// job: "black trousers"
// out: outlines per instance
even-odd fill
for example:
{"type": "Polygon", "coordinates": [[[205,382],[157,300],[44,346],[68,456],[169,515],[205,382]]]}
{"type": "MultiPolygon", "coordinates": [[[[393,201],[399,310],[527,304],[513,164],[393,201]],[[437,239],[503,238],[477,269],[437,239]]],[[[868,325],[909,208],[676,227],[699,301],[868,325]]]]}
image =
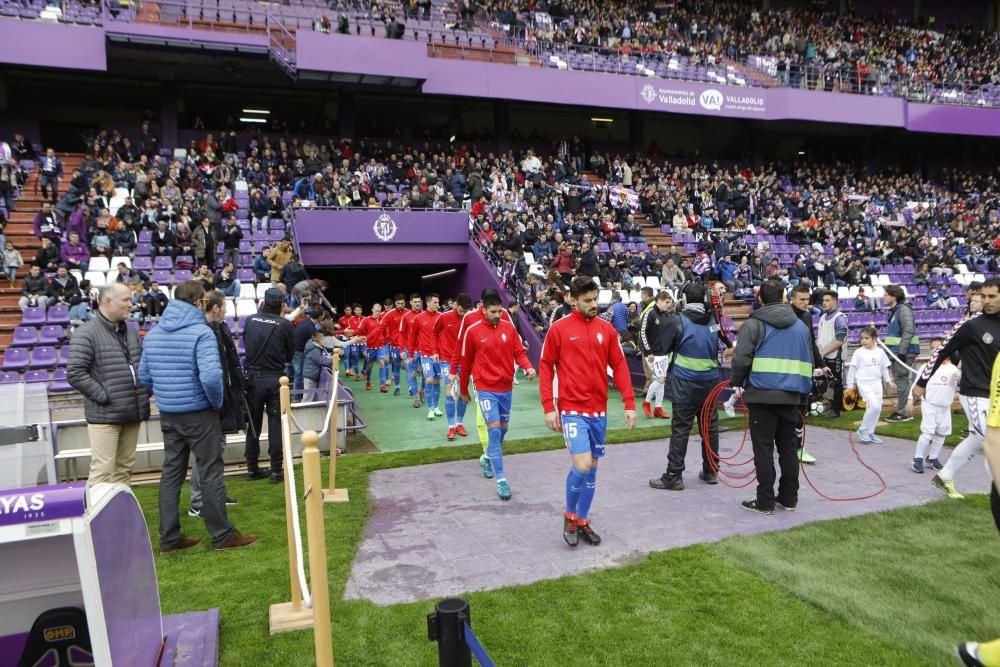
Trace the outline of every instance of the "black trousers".
{"type": "Polygon", "coordinates": [[[749,403],[750,433],[753,446],[754,460],[758,482],[757,499],[758,505],[766,509],[773,509],[775,502],[774,486],[776,474],[774,463],[774,449],[778,450],[778,461],[781,473],[779,481],[777,498],[790,507],[796,505],[799,486],[797,450],[800,444],[801,411],[799,405],[775,405],[749,403]]]}
{"type": "MultiPolygon", "coordinates": [[[[689,437],[694,423],[697,418],[701,433],[708,432],[710,448],[717,455],[719,451],[718,424],[717,411],[713,410],[708,424],[703,424],[700,416],[701,405],[686,405],[673,403],[671,407],[672,415],[670,443],[668,457],[668,463],[666,475],[670,477],[679,476],[685,469],[685,459],[687,452],[689,437]]],[[[700,433],[696,440],[698,446],[702,454],[702,473],[713,473],[713,469],[703,446],[702,437],[700,433]]]]}
{"type": "Polygon", "coordinates": [[[202,496],[202,518],[215,546],[223,545],[231,536],[234,529],[228,518],[225,502],[223,447],[224,438],[221,433],[218,411],[208,409],[195,412],[175,414],[161,413],[161,427],[164,439],[164,455],[159,492],[160,530],[160,547],[166,548],[176,545],[181,539],[179,512],[180,493],[187,471],[189,457],[193,453],[198,471],[202,496]]]}
{"type": "Polygon", "coordinates": [[[843,369],[843,362],[842,357],[838,355],[835,359],[824,359],[825,366],[832,371],[831,381],[833,389],[833,410],[838,412],[843,410],[843,394],[844,390],[843,369]]]}
{"type": "Polygon", "coordinates": [[[996,481],[991,486],[991,492],[990,496],[992,513],[998,530],[1000,530],[1000,495],[997,490],[996,481]]]}
{"type": "Polygon", "coordinates": [[[252,430],[247,432],[245,451],[245,458],[251,470],[257,467],[260,454],[260,445],[259,438],[265,412],[268,418],[269,441],[268,450],[272,472],[281,472],[283,467],[280,414],[279,375],[272,376],[254,376],[252,388],[248,389],[248,400],[252,430]]]}

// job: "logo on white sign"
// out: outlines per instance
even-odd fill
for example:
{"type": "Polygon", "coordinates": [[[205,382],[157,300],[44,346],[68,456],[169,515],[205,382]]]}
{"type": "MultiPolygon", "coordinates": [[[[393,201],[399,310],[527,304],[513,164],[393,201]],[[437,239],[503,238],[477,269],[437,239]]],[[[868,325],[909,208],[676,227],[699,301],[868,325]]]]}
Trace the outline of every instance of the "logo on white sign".
{"type": "Polygon", "coordinates": [[[723,102],[723,95],[720,91],[713,89],[707,89],[700,94],[699,101],[700,106],[709,110],[721,110],[723,102]]]}
{"type": "Polygon", "coordinates": [[[374,224],[373,229],[377,238],[384,242],[390,241],[395,235],[397,231],[397,226],[393,219],[387,214],[383,213],[376,220],[374,224]]]}

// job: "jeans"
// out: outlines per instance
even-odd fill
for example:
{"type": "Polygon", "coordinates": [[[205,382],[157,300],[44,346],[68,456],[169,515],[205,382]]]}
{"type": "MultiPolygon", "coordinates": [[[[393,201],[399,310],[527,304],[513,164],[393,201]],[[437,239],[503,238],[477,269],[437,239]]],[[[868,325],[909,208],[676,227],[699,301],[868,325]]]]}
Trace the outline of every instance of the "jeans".
{"type": "Polygon", "coordinates": [[[239,296],[241,289],[241,282],[235,278],[229,286],[224,288],[220,288],[220,291],[226,296],[231,298],[235,298],[239,296]]]}
{"type": "Polygon", "coordinates": [[[774,488],[776,473],[774,463],[774,448],[778,449],[778,458],[781,474],[778,484],[777,499],[787,506],[796,506],[799,486],[797,450],[800,444],[799,433],[802,418],[799,405],[752,404],[748,405],[750,421],[750,433],[753,445],[754,461],[758,481],[757,492],[757,503],[763,509],[773,509],[776,499],[774,488]]]}
{"type": "MultiPolygon", "coordinates": [[[[190,508],[200,512],[203,507],[203,496],[201,478],[196,459],[191,466],[190,489],[190,508]]],[[[220,448],[224,450],[226,443],[226,435],[221,433],[220,448]]],[[[223,482],[223,490],[225,491],[223,482]]]]}
{"type": "MultiPolygon", "coordinates": [[[[895,413],[903,416],[906,405],[912,378],[910,371],[894,361],[892,361],[891,372],[894,380],[897,386],[898,395],[895,413]]],[[[913,366],[916,354],[905,353],[903,354],[896,353],[899,358],[908,366],[913,366]]]]}
{"type": "Polygon", "coordinates": [[[89,306],[85,303],[79,303],[70,307],[69,316],[71,321],[76,320],[87,322],[95,318],[89,306]]]}
{"type": "Polygon", "coordinates": [[[302,390],[304,386],[303,384],[304,360],[304,351],[300,351],[296,350],[293,354],[292,362],[293,372],[293,390],[302,390]]]}
{"type": "MultiPolygon", "coordinates": [[[[701,418],[701,404],[689,405],[673,403],[672,408],[672,429],[670,440],[666,477],[673,477],[680,476],[685,469],[685,463],[690,433],[695,420],[698,420],[700,433],[705,433],[706,429],[701,418]]],[[[711,450],[718,454],[719,448],[717,411],[713,410],[711,418],[707,428],[711,450]]],[[[708,456],[704,449],[701,434],[697,443],[702,452],[702,472],[708,474],[714,472],[708,456]]]]}
{"type": "Polygon", "coordinates": [[[233,263],[234,267],[239,267],[240,259],[240,252],[239,248],[225,248],[223,255],[223,264],[231,262],[233,263]]]}
{"type": "Polygon", "coordinates": [[[43,173],[40,179],[40,185],[43,198],[48,198],[48,186],[51,186],[52,190],[51,199],[55,203],[58,199],[58,177],[55,175],[47,175],[43,173]]]}
{"type": "MultiPolygon", "coordinates": [[[[28,297],[23,296],[18,299],[18,306],[22,312],[32,304],[28,297]]],[[[35,305],[44,309],[47,307],[49,300],[46,296],[40,296],[35,297],[35,305]]]]}
{"type": "Polygon", "coordinates": [[[222,435],[217,411],[210,409],[187,413],[161,413],[161,428],[163,432],[165,456],[162,469],[159,496],[160,528],[160,546],[165,549],[175,545],[182,539],[180,528],[179,509],[180,491],[186,475],[189,458],[193,452],[199,472],[200,487],[202,495],[202,517],[212,538],[213,546],[219,546],[230,538],[234,529],[228,518],[225,503],[225,490],[223,480],[222,435]]]}

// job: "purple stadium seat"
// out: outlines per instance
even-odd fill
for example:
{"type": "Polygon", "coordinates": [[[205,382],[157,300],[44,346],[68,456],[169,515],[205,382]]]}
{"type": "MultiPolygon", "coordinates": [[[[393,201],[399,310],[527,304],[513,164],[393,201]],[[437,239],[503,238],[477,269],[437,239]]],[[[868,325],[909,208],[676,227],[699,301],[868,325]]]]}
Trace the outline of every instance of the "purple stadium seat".
{"type": "Polygon", "coordinates": [[[238,353],[242,356],[246,355],[245,338],[240,337],[237,347],[238,353]]]}
{"type": "Polygon", "coordinates": [[[64,366],[68,365],[68,361],[71,353],[71,346],[67,344],[61,347],[59,351],[59,357],[57,363],[58,366],[64,366]]]}
{"type": "Polygon", "coordinates": [[[22,312],[21,326],[42,326],[46,321],[45,309],[38,307],[29,307],[22,312]]]}
{"type": "Polygon", "coordinates": [[[174,272],[173,279],[175,283],[181,283],[191,279],[192,277],[192,271],[188,269],[179,269],[174,272]]]}
{"type": "Polygon", "coordinates": [[[283,229],[281,230],[272,230],[270,233],[270,240],[273,242],[277,242],[282,241],[285,237],[285,233],[283,229]]]}
{"type": "Polygon", "coordinates": [[[142,271],[147,273],[153,270],[153,263],[150,257],[137,255],[132,261],[132,267],[136,270],[142,271]]]}
{"type": "Polygon", "coordinates": [[[152,237],[152,231],[148,230],[141,230],[138,235],[138,242],[143,243],[151,243],[152,237]]]}
{"type": "Polygon", "coordinates": [[[175,265],[183,265],[194,266],[194,259],[192,256],[184,255],[178,255],[175,261],[175,265]]]}
{"type": "Polygon", "coordinates": [[[30,347],[38,343],[38,332],[36,328],[20,326],[14,329],[13,336],[10,347],[30,347]]]}
{"type": "Polygon", "coordinates": [[[67,382],[65,369],[56,369],[53,374],[48,388],[50,392],[68,392],[73,391],[73,387],[67,382]]]}
{"type": "Polygon", "coordinates": [[[255,275],[252,269],[237,269],[237,279],[242,283],[248,284],[252,284],[255,279],[255,275]]]}
{"type": "Polygon", "coordinates": [[[156,257],[153,261],[153,269],[166,269],[168,270],[173,268],[173,259],[169,256],[160,255],[156,257]]]}
{"type": "Polygon", "coordinates": [[[269,229],[273,231],[278,230],[284,231],[285,227],[284,221],[280,219],[272,218],[269,222],[269,229]]]}
{"type": "Polygon", "coordinates": [[[266,241],[270,240],[270,236],[268,232],[263,230],[258,230],[253,232],[252,239],[254,241],[266,241]]]}
{"type": "Polygon", "coordinates": [[[50,346],[35,347],[33,348],[28,366],[30,369],[40,369],[53,368],[57,365],[58,359],[58,355],[56,349],[50,346]]]}
{"type": "Polygon", "coordinates": [[[240,240],[240,254],[248,254],[252,252],[252,243],[248,240],[240,240]]]}
{"type": "Polygon", "coordinates": [[[70,307],[62,305],[55,305],[48,308],[47,317],[47,323],[51,325],[66,325],[70,323],[69,308],[70,307]]]}
{"type": "Polygon", "coordinates": [[[25,372],[23,379],[25,383],[49,382],[49,376],[48,371],[42,370],[32,370],[25,372]]]}
{"type": "Polygon", "coordinates": [[[28,368],[29,354],[27,348],[16,348],[10,347],[4,353],[2,368],[5,371],[18,371],[28,368]]]}
{"type": "Polygon", "coordinates": [[[237,334],[237,325],[234,317],[225,317],[225,323],[231,334],[237,334]]]}
{"type": "Polygon", "coordinates": [[[134,320],[130,320],[126,322],[126,326],[131,329],[138,333],[141,328],[139,322],[134,320]]]}
{"type": "Polygon", "coordinates": [[[38,342],[43,345],[57,345],[66,337],[66,333],[63,327],[59,325],[49,325],[42,327],[39,337],[38,342]]]}
{"type": "Polygon", "coordinates": [[[142,256],[144,257],[152,255],[152,247],[150,243],[138,242],[136,249],[136,256],[142,256]]]}
{"type": "Polygon", "coordinates": [[[5,372],[0,374],[0,384],[11,384],[20,382],[20,377],[18,373],[14,372],[5,372]]]}

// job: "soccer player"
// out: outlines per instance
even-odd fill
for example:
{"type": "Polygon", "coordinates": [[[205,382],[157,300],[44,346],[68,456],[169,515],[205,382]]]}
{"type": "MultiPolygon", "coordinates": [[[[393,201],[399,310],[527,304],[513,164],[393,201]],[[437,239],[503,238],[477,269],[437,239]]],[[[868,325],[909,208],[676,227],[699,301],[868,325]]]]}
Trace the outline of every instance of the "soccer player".
{"type": "Polygon", "coordinates": [[[366,390],[372,390],[371,376],[373,368],[377,365],[379,370],[379,392],[388,393],[388,370],[385,363],[387,355],[385,326],[383,320],[382,303],[374,302],[372,309],[372,314],[363,319],[357,330],[358,334],[366,337],[367,353],[367,367],[365,371],[366,383],[366,390]]]}
{"type": "Polygon", "coordinates": [[[598,317],[598,287],[591,278],[580,276],[573,279],[569,294],[574,303],[574,309],[569,315],[553,323],[544,340],[539,367],[541,400],[546,426],[553,431],[562,432],[572,463],[566,482],[566,508],[563,525],[563,538],[570,547],[577,546],[580,536],[595,547],[602,540],[593,529],[588,518],[595,492],[598,459],[604,456],[608,391],[607,368],[611,367],[615,383],[621,394],[625,409],[625,424],[631,430],[636,424],[635,398],[629,370],[616,333],[612,325],[598,317]],[[558,378],[558,412],[553,388],[558,378]]]}
{"type": "Polygon", "coordinates": [[[409,347],[409,327],[415,317],[422,311],[422,300],[420,295],[414,293],[410,295],[411,308],[404,313],[400,321],[400,339],[404,349],[402,357],[405,361],[409,394],[413,400],[413,408],[420,408],[422,403],[423,391],[417,389],[417,374],[419,370],[419,354],[409,347]]]}
{"type": "MultiPolygon", "coordinates": [[[[935,470],[942,470],[944,466],[938,458],[947,437],[952,431],[952,419],[951,410],[961,375],[960,370],[946,359],[928,382],[925,396],[922,402],[920,430],[921,434],[916,445],[911,468],[915,473],[923,474],[925,462],[935,470]]],[[[932,356],[943,342],[942,338],[936,337],[928,342],[932,356]]],[[[911,411],[911,405],[907,404],[907,411],[911,411]]]]}
{"type": "MultiPolygon", "coordinates": [[[[339,318],[337,323],[340,327],[342,333],[350,338],[354,337],[357,333],[354,329],[355,324],[353,312],[351,304],[344,307],[344,315],[339,318]]],[[[345,347],[344,362],[347,376],[354,376],[354,360],[359,348],[354,344],[350,344],[345,347]]]]}
{"type": "Polygon", "coordinates": [[[401,353],[406,344],[402,341],[401,332],[402,320],[406,311],[405,306],[406,304],[404,294],[396,294],[393,300],[392,308],[385,315],[384,323],[389,348],[389,355],[388,359],[394,387],[394,396],[400,396],[401,364],[401,353]]]}
{"type": "MultiPolygon", "coordinates": [[[[459,331],[455,353],[450,364],[452,368],[457,369],[461,360],[461,352],[465,337],[465,332],[472,326],[478,322],[482,322],[486,319],[483,302],[487,295],[495,295],[499,297],[499,292],[492,288],[486,288],[482,291],[480,300],[475,308],[466,314],[462,321],[462,325],[459,331]]],[[[486,451],[488,447],[488,433],[484,416],[480,410],[476,409],[477,429],[481,444],[483,453],[480,458],[483,474],[488,479],[493,477],[493,472],[486,451]]],[[[504,309],[500,318],[513,324],[510,314],[504,309]]]]}
{"type": "Polygon", "coordinates": [[[408,346],[411,357],[409,362],[416,363],[415,355],[420,354],[420,367],[425,383],[425,395],[428,408],[427,419],[432,420],[437,416],[443,415],[439,408],[440,388],[440,375],[437,364],[433,360],[434,351],[433,346],[433,330],[437,320],[441,315],[439,311],[439,296],[435,293],[429,293],[425,297],[426,310],[415,316],[409,324],[408,335],[408,346]]]}
{"type": "Polygon", "coordinates": [[[932,480],[935,487],[945,492],[949,498],[962,499],[962,495],[956,491],[953,480],[958,471],[982,450],[986,427],[991,369],[1000,349],[1000,279],[994,278],[984,283],[981,289],[983,313],[972,316],[951,333],[925,366],[917,378],[913,393],[914,398],[921,398],[930,379],[944,361],[957,351],[960,355],[962,372],[959,388],[959,399],[968,420],[969,434],[953,451],[944,467],[932,480]]]}
{"type": "Polygon", "coordinates": [[[502,446],[509,425],[513,379],[512,367],[514,363],[525,371],[527,379],[533,379],[536,375],[535,369],[531,366],[518,333],[511,322],[501,319],[505,309],[498,293],[490,293],[483,298],[483,309],[485,320],[469,326],[465,333],[459,371],[461,399],[470,404],[469,377],[475,377],[478,404],[486,422],[488,441],[487,453],[496,482],[497,493],[501,500],[509,500],[511,496],[510,486],[504,474],[502,446]]]}
{"type": "Polygon", "coordinates": [[[448,441],[455,440],[457,434],[464,437],[468,435],[463,423],[466,407],[465,401],[456,401],[457,391],[455,379],[460,369],[451,367],[451,362],[464,315],[471,307],[470,296],[461,292],[454,301],[454,308],[438,317],[433,329],[433,361],[437,364],[440,377],[445,380],[445,411],[449,426],[447,436],[448,441]]]}

